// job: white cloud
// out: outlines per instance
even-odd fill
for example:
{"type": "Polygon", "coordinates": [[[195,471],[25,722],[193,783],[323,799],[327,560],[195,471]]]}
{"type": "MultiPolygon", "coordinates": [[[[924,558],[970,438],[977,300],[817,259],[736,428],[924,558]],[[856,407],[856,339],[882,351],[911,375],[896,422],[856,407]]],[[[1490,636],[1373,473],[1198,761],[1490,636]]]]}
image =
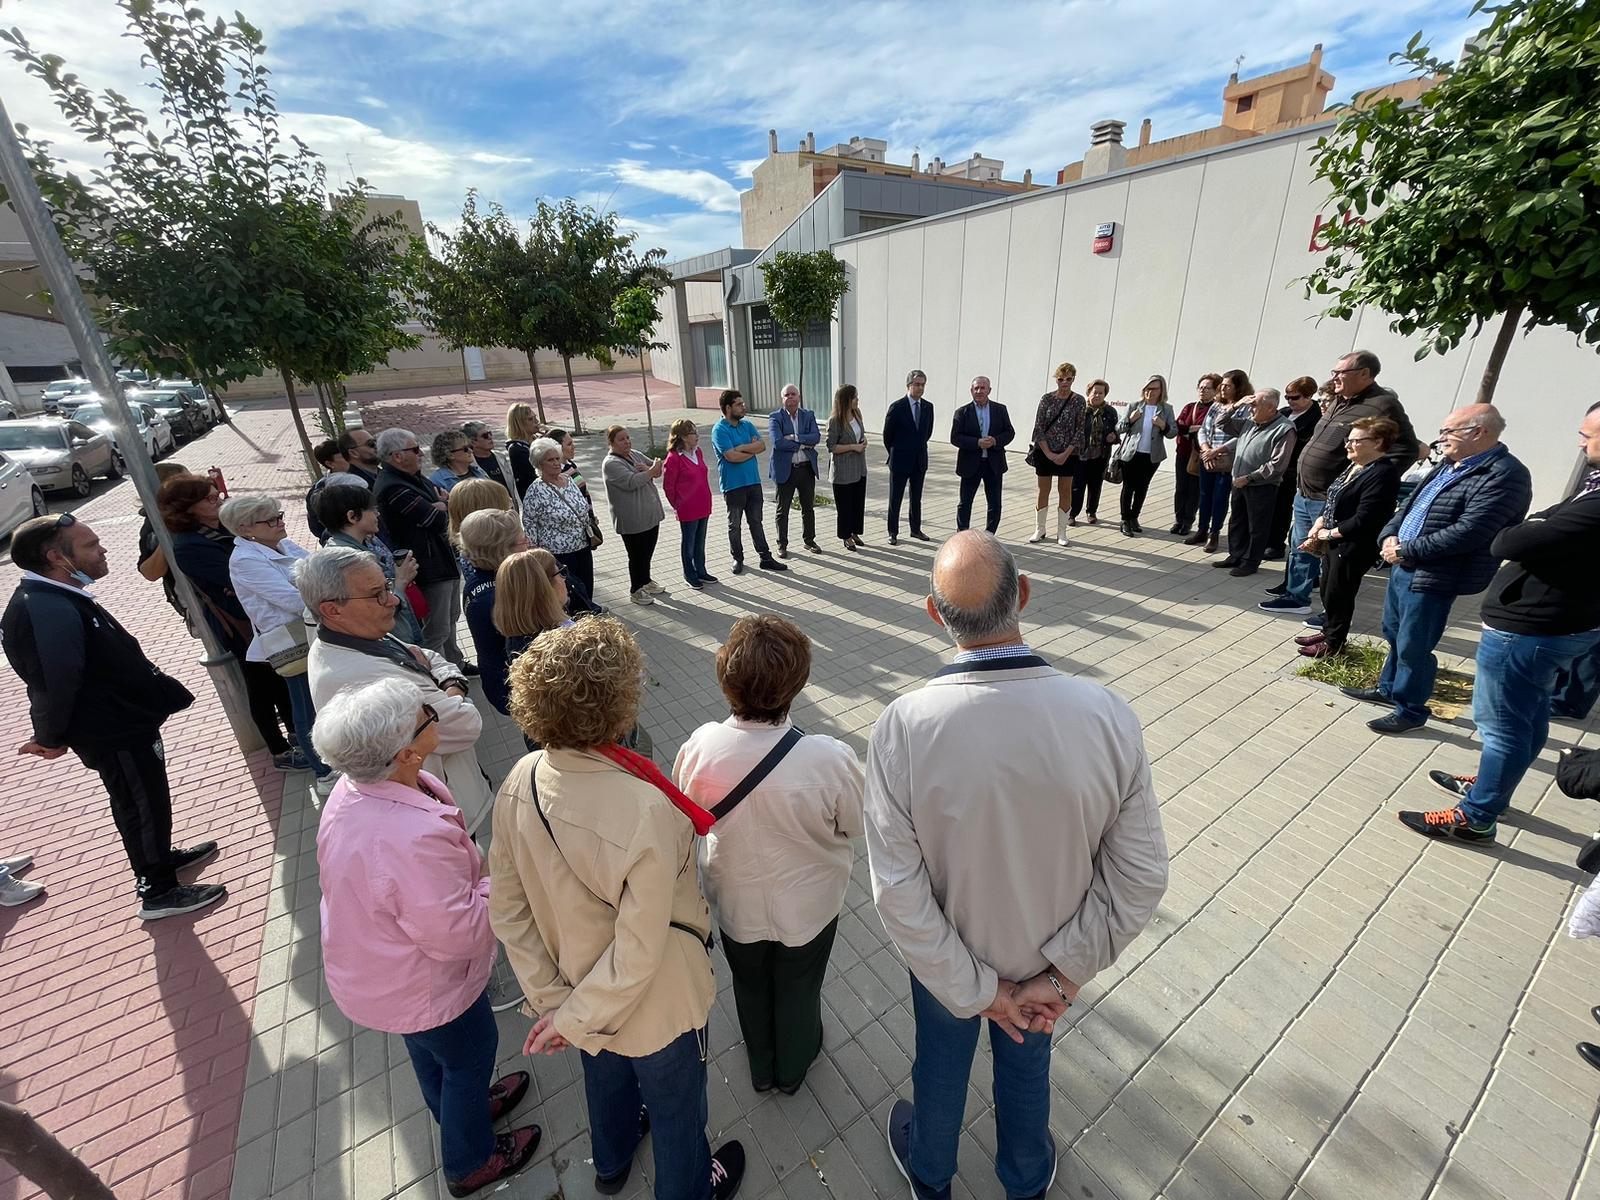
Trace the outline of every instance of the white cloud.
{"type": "Polygon", "coordinates": [[[729,182],[707,171],[698,169],[652,168],[637,160],[619,160],[612,169],[625,184],[691,201],[709,212],[738,213],[740,209],[738,193],[729,182]]]}
{"type": "Polygon", "coordinates": [[[642,152],[653,150],[655,148],[655,144],[651,142],[630,140],[625,143],[626,147],[632,150],[642,152]]]}
{"type": "Polygon", "coordinates": [[[735,216],[725,216],[702,212],[637,215],[619,214],[619,226],[637,233],[636,251],[641,252],[658,247],[666,251],[668,261],[705,253],[711,250],[740,244],[740,220],[735,216]]]}
{"type": "Polygon", "coordinates": [[[523,156],[511,156],[482,151],[472,151],[464,155],[466,160],[475,163],[487,165],[526,165],[531,164],[536,160],[523,156]]]}
{"type": "Polygon", "coordinates": [[[726,162],[727,169],[735,178],[740,180],[752,178],[754,169],[765,160],[764,156],[755,158],[736,160],[726,162]]]}

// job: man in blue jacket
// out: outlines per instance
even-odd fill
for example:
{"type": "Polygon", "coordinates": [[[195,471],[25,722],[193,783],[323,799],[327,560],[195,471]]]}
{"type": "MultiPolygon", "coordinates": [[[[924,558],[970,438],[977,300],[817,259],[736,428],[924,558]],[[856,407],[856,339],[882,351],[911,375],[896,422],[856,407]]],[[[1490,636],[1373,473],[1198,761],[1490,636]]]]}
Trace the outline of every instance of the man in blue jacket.
{"type": "Polygon", "coordinates": [[[892,545],[898,545],[900,508],[908,483],[910,488],[910,536],[917,540],[931,541],[922,531],[921,516],[922,489],[928,466],[927,446],[932,436],[934,425],[934,406],[923,397],[928,377],[920,369],[913,369],[906,377],[907,394],[891,403],[886,414],[883,432],[883,444],[887,453],[890,472],[890,498],[887,522],[888,541],[892,545]]]}
{"type": "Polygon", "coordinates": [[[1531,502],[1531,475],[1500,440],[1506,421],[1492,405],[1469,405],[1449,413],[1439,431],[1443,460],[1406,501],[1383,530],[1380,554],[1391,566],[1383,618],[1383,633],[1390,649],[1376,689],[1342,689],[1353,698],[1393,707],[1390,713],[1367,723],[1374,732],[1395,735],[1423,726],[1429,714],[1427,706],[1438,670],[1434,651],[1444,633],[1455,597],[1483,592],[1493,578],[1500,559],[1491,548],[1497,533],[1523,520],[1531,502]]]}
{"type": "Polygon", "coordinates": [[[814,413],[802,407],[800,388],[791,382],[782,389],[782,407],[769,416],[769,432],[772,449],[768,472],[776,485],[777,500],[776,523],[779,558],[788,558],[788,525],[791,503],[797,492],[800,498],[803,526],[803,545],[813,553],[820,554],[821,550],[815,539],[814,499],[818,468],[816,447],[821,440],[821,433],[814,413]]]}
{"type": "Polygon", "coordinates": [[[26,686],[33,734],[16,752],[52,762],[72,750],[85,765],[99,774],[109,794],[111,811],[135,877],[141,919],[152,920],[197,911],[225,898],[224,886],[179,883],[177,872],[213,858],[219,849],[213,840],[187,848],[172,845],[172,806],[159,727],[168,717],[191,706],[195,696],[148,660],[137,641],[86,589],[108,574],[107,555],[94,531],[68,513],[29,519],[12,536],[12,559],[23,575],[0,621],[0,637],[6,657],[26,686]]]}

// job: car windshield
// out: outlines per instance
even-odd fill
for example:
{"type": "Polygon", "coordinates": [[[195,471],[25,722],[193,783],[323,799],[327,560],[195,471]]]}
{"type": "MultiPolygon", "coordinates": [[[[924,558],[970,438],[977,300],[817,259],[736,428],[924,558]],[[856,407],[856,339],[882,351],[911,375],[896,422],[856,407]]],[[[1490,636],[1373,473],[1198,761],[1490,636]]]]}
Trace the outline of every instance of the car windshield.
{"type": "Polygon", "coordinates": [[[0,451],[23,451],[33,449],[44,449],[57,450],[65,448],[64,428],[60,426],[34,426],[0,423],[0,451]]]}
{"type": "Polygon", "coordinates": [[[152,405],[158,407],[172,407],[181,406],[181,398],[178,392],[140,392],[137,397],[138,402],[152,405]]]}
{"type": "Polygon", "coordinates": [[[54,397],[73,394],[85,390],[88,386],[87,381],[70,380],[53,382],[45,388],[45,395],[54,397]]]}
{"type": "Polygon", "coordinates": [[[89,403],[81,406],[76,410],[75,419],[86,424],[93,424],[109,420],[99,403],[89,403]]]}

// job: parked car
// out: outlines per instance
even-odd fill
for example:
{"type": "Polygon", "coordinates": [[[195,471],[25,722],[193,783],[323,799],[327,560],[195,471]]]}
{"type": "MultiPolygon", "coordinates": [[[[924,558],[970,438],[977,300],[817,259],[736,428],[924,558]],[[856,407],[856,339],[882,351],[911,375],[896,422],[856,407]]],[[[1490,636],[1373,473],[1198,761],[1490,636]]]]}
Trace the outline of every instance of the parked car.
{"type": "Polygon", "coordinates": [[[14,419],[19,416],[19,412],[11,402],[3,398],[0,398],[0,420],[9,420],[14,419]]]}
{"type": "Polygon", "coordinates": [[[108,437],[77,421],[44,417],[0,424],[0,451],[27,468],[42,490],[70,490],[81,498],[91,495],[91,477],[102,475],[113,480],[121,477],[125,470],[124,461],[108,437]]]}
{"type": "Polygon", "coordinates": [[[168,422],[175,437],[181,440],[188,440],[205,432],[210,426],[207,409],[181,391],[170,389],[142,389],[125,392],[128,403],[148,404],[168,422]]]}
{"type": "MultiPolygon", "coordinates": [[[[168,421],[150,404],[133,402],[129,404],[129,409],[151,460],[158,459],[163,454],[176,448],[176,438],[168,421]]],[[[79,407],[73,419],[107,435],[120,451],[114,424],[99,401],[79,407]]]]}
{"type": "Polygon", "coordinates": [[[201,384],[187,379],[165,379],[152,386],[161,389],[171,389],[181,391],[208,409],[210,422],[213,426],[223,420],[224,414],[221,402],[201,384]]]}
{"type": "Polygon", "coordinates": [[[88,380],[80,378],[70,378],[51,382],[44,388],[41,398],[43,409],[46,413],[56,413],[60,411],[62,402],[76,396],[87,393],[92,393],[92,386],[88,380]]]}
{"type": "Polygon", "coordinates": [[[8,537],[18,525],[32,517],[42,515],[47,511],[42,491],[24,465],[0,452],[0,537],[8,537]]]}

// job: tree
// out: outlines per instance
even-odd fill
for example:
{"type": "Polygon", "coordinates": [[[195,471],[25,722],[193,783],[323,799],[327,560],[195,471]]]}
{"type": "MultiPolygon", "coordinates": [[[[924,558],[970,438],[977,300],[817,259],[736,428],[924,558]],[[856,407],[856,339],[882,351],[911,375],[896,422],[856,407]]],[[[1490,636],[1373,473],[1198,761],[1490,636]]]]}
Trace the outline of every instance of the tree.
{"type": "Polygon", "coordinates": [[[457,231],[450,234],[431,224],[429,228],[441,245],[441,255],[428,264],[423,289],[423,308],[428,325],[448,348],[501,345],[521,350],[526,354],[534,384],[536,404],[541,425],[546,421],[536,359],[537,350],[548,344],[542,332],[547,276],[541,248],[532,237],[524,240],[499,204],[490,204],[487,212],[479,210],[475,191],[468,191],[457,231]]]}
{"type": "Polygon", "coordinates": [[[813,323],[830,321],[839,302],[849,289],[846,267],[832,252],[824,249],[811,252],[779,251],[760,264],[768,305],[776,324],[798,335],[800,346],[800,367],[798,385],[804,393],[804,358],[806,330],[813,323]]]}
{"type": "Polygon", "coordinates": [[[1390,98],[1349,111],[1315,149],[1315,169],[1332,187],[1334,208],[1347,216],[1321,230],[1327,258],[1306,280],[1307,294],[1332,297],[1325,314],[1348,320],[1361,305],[1375,305],[1393,316],[1390,327],[1403,335],[1423,334],[1417,358],[1448,351],[1497,315],[1501,323],[1477,394],[1480,402],[1490,401],[1515,331],[1545,325],[1563,326],[1592,346],[1600,342],[1600,6],[1569,0],[1479,0],[1472,12],[1489,11],[1493,19],[1457,63],[1439,60],[1417,34],[1394,60],[1437,79],[1413,106],[1390,98]]]}
{"type": "Polygon", "coordinates": [[[603,213],[568,198],[553,205],[541,200],[531,223],[530,242],[538,246],[547,272],[543,328],[549,345],[562,356],[576,433],[581,427],[571,368],[573,356],[591,356],[609,367],[613,361],[611,351],[618,339],[614,323],[615,297],[634,286],[663,287],[670,279],[660,264],[666,252],[653,248],[640,257],[633,252],[634,234],[619,230],[615,214],[603,213]]]}
{"type": "Polygon", "coordinates": [[[637,355],[646,410],[649,445],[653,448],[656,444],[648,387],[648,375],[645,363],[647,352],[667,349],[666,343],[648,340],[660,317],[656,301],[656,290],[647,286],[636,286],[625,289],[617,296],[613,304],[613,324],[618,336],[617,349],[630,351],[637,355]]]}
{"type": "Polygon", "coordinates": [[[73,131],[103,150],[105,164],[82,179],[19,129],[68,252],[88,269],[84,289],[94,297],[114,355],[160,373],[185,373],[214,388],[270,370],[283,376],[308,469],[316,472],[293,379],[328,383],[419,340],[405,332],[407,275],[417,260],[412,240],[398,220],[366,214],[364,180],[347,185],[329,205],[323,165],[304,144],[281,136],[261,34],[242,17],[212,22],[201,9],[172,0],[119,0],[159,98],[154,119],[116,91],[90,92],[57,55],[39,52],[16,30],[0,31],[13,57],[46,86],[73,131]]]}

